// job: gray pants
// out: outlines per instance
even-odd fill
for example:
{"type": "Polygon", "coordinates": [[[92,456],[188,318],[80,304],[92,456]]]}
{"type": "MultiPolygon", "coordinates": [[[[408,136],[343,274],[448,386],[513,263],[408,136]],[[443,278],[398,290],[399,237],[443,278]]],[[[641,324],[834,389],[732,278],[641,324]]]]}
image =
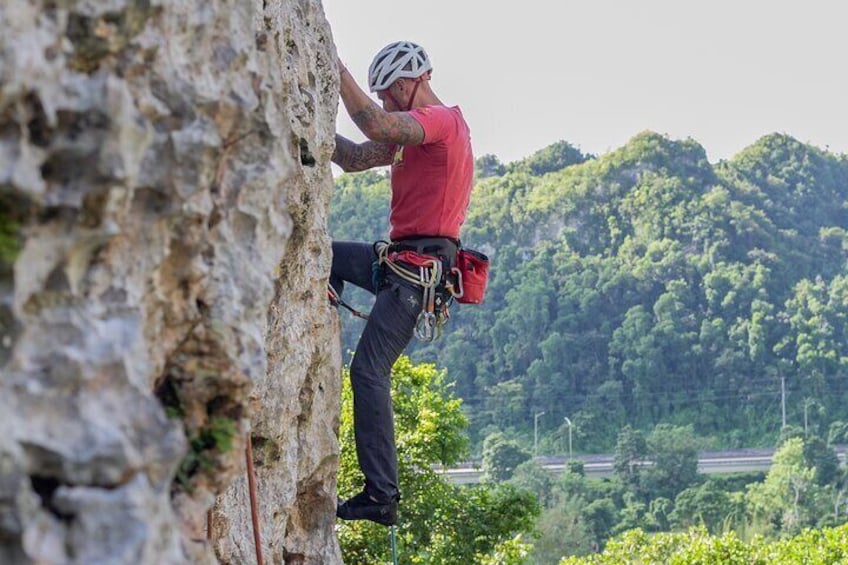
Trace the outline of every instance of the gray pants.
{"type": "Polygon", "coordinates": [[[398,467],[394,431],[390,375],[392,367],[412,338],[417,317],[421,310],[421,289],[401,279],[387,269],[379,288],[374,288],[373,265],[377,258],[371,243],[339,242],[332,243],[333,255],[330,283],[341,296],[346,281],[376,295],[376,300],[356,348],[350,369],[354,406],[354,431],[359,466],[366,478],[365,491],[379,501],[387,501],[398,496],[398,467]]]}

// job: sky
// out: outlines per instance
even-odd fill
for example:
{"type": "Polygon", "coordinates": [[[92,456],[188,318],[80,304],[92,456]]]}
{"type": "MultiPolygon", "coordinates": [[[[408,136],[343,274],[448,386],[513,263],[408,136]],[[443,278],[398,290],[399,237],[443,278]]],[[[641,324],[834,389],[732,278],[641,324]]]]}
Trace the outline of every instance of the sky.
{"type": "MultiPolygon", "coordinates": [[[[321,0],[339,56],[363,88],[367,83],[367,69],[374,55],[388,43],[402,39],[417,42],[427,50],[434,68],[430,86],[446,105],[459,105],[471,129],[475,155],[495,154],[504,164],[521,159],[562,139],[586,153],[600,155],[618,148],[646,129],[677,139],[692,138],[703,146],[711,162],[728,159],[766,134],[779,132],[835,153],[848,153],[848,0],[477,0],[321,0]]],[[[340,104],[337,132],[355,141],[365,141],[340,104]]]]}

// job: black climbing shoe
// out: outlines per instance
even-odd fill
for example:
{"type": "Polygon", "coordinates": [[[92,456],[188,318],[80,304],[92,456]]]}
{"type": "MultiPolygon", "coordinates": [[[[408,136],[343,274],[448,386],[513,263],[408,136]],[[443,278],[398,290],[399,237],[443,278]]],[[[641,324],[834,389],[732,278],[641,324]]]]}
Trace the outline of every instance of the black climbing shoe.
{"type": "Polygon", "coordinates": [[[336,514],[338,518],[345,520],[369,520],[385,526],[391,526],[397,524],[397,511],[398,505],[397,500],[394,499],[388,502],[379,502],[364,491],[345,501],[339,500],[336,514]]]}

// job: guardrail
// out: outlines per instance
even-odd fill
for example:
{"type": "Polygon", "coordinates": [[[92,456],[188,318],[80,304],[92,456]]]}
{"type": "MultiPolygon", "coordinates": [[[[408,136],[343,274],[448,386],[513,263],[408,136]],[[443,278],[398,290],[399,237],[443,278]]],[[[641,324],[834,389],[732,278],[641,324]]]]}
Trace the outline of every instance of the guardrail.
{"type": "MultiPolygon", "coordinates": [[[[698,461],[698,472],[702,474],[722,474],[752,472],[765,472],[770,468],[775,449],[744,449],[715,452],[701,452],[698,461]]],[[[614,456],[609,454],[588,454],[576,457],[572,460],[582,462],[585,476],[597,478],[609,477],[613,475],[614,456]]],[[[452,484],[475,484],[480,482],[482,470],[478,462],[468,462],[459,467],[442,470],[452,484]]],[[[538,457],[533,459],[554,476],[558,476],[568,468],[568,457],[538,457]]],[[[841,463],[845,463],[847,446],[837,446],[837,456],[841,463]]],[[[642,465],[651,465],[648,460],[642,465]]]]}

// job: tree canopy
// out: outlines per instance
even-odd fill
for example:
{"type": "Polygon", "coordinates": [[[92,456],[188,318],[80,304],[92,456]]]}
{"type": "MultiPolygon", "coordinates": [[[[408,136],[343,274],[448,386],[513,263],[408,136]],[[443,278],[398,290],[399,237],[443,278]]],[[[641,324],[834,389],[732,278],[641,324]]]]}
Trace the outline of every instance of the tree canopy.
{"type": "MultiPolygon", "coordinates": [[[[440,341],[412,346],[410,356],[446,366],[469,419],[473,452],[480,455],[484,438],[496,430],[527,445],[532,439],[535,412],[547,413],[539,422],[540,453],[563,452],[564,417],[571,420],[575,451],[612,451],[623,424],[649,432],[656,424],[692,425],[694,434],[728,447],[774,445],[781,431],[781,380],[787,391],[787,419],[800,426],[806,408],[808,429],[825,437],[832,425],[848,418],[848,160],[780,134],[767,135],[731,159],[711,165],[699,143],[643,132],[619,149],[598,157],[582,155],[566,142],[559,142],[521,161],[504,165],[493,156],[482,157],[462,238],[465,245],[487,252],[492,262],[489,289],[483,306],[457,305],[440,341]]],[[[333,238],[371,240],[386,238],[389,188],[384,174],[341,175],[333,202],[330,229],[333,238]]],[[[347,348],[352,348],[361,325],[344,321],[347,348]]],[[[366,297],[353,299],[367,310],[366,297]]]]}

